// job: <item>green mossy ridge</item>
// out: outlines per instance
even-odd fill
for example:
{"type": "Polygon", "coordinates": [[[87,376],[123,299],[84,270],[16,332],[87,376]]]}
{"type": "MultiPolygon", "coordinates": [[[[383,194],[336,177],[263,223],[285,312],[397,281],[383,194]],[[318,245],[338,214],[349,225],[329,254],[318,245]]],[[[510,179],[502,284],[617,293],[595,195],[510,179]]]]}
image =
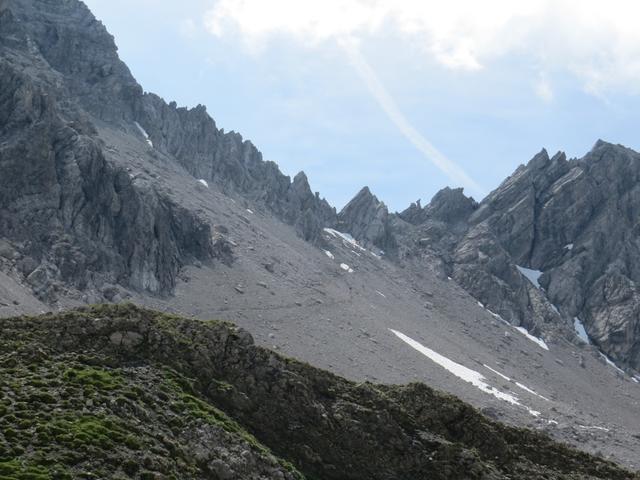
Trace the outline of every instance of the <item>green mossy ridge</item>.
{"type": "Polygon", "coordinates": [[[46,466],[24,463],[17,459],[13,459],[8,461],[0,461],[0,480],[70,480],[73,478],[69,471],[64,467],[60,466],[46,466]]]}
{"type": "Polygon", "coordinates": [[[102,368],[98,368],[91,366],[84,366],[80,368],[70,368],[65,371],[63,377],[65,381],[72,384],[76,384],[84,386],[90,386],[97,389],[104,390],[114,390],[122,386],[122,379],[118,373],[102,368]]]}
{"type": "Polygon", "coordinates": [[[123,445],[132,450],[140,450],[143,446],[142,442],[129,432],[131,428],[116,418],[92,416],[88,415],[75,418],[67,416],[60,418],[53,418],[49,422],[38,425],[35,430],[39,443],[50,444],[53,440],[58,444],[67,446],[73,449],[82,450],[92,446],[98,447],[103,450],[111,449],[119,445],[123,445]]]}
{"type": "MultiPolygon", "coordinates": [[[[304,479],[291,464],[272,456],[271,451],[220,410],[204,401],[193,387],[193,381],[166,367],[149,365],[135,367],[113,366],[113,361],[100,353],[84,350],[80,353],[54,353],[39,339],[38,327],[22,332],[31,340],[23,343],[18,351],[6,351],[4,342],[0,340],[0,479],[10,479],[125,478],[211,478],[208,467],[193,460],[191,452],[181,447],[180,435],[190,431],[197,432],[201,425],[209,425],[223,430],[233,437],[233,441],[270,458],[294,474],[291,478],[304,479]],[[142,412],[142,417],[135,418],[136,412],[142,412]]],[[[176,330],[170,334],[174,340],[180,325],[179,319],[165,316],[161,330],[176,330]]],[[[233,386],[226,382],[211,380],[211,386],[222,392],[233,390],[233,386]]],[[[8,333],[0,330],[0,339],[8,333]]],[[[78,312],[72,312],[72,316],[78,319],[78,312]]],[[[105,313],[104,308],[98,308],[101,315],[105,313]]]]}
{"type": "Polygon", "coordinates": [[[435,392],[422,384],[403,387],[353,383],[303,363],[251,345],[250,338],[234,326],[218,321],[202,322],[142,309],[131,305],[102,305],[60,314],[0,320],[0,460],[15,479],[18,474],[46,475],[55,480],[66,468],[74,478],[218,478],[208,460],[194,459],[192,443],[203,438],[220,440],[225,449],[236,444],[280,467],[288,479],[305,479],[294,465],[277,457],[291,458],[308,479],[368,479],[399,476],[405,480],[457,478],[518,478],[627,480],[635,477],[612,464],[554,443],[543,435],[496,424],[453,397],[435,392]]]}

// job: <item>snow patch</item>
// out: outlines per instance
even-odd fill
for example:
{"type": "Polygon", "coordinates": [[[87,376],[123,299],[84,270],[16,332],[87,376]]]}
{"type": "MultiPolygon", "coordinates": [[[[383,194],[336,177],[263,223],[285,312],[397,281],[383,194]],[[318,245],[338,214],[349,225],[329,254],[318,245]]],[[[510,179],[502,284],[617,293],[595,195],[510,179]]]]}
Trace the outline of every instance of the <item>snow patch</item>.
{"type": "MultiPolygon", "coordinates": [[[[515,385],[525,391],[546,401],[550,400],[539,394],[525,385],[520,383],[521,382],[514,381],[515,385]]],[[[494,373],[507,381],[511,382],[512,379],[483,363],[483,366],[494,373]]]]}
{"type": "Polygon", "coordinates": [[[246,209],[247,212],[251,214],[255,214],[254,213],[251,209],[246,209]]]}
{"type": "Polygon", "coordinates": [[[536,287],[540,288],[539,279],[543,272],[538,270],[535,270],[519,266],[515,266],[523,276],[524,276],[536,287]]]}
{"type": "Polygon", "coordinates": [[[507,381],[511,382],[511,379],[505,375],[492,368],[485,364],[483,364],[483,366],[494,373],[507,381]]]}
{"type": "Polygon", "coordinates": [[[570,243],[566,245],[562,248],[569,250],[570,251],[574,248],[574,244],[572,243],[570,243]]]}
{"type": "Polygon", "coordinates": [[[546,401],[550,401],[549,399],[539,394],[532,389],[516,381],[515,383],[519,388],[546,401]]]}
{"type": "Polygon", "coordinates": [[[516,396],[508,393],[503,392],[488,384],[485,377],[477,371],[470,369],[426,347],[420,343],[400,332],[392,329],[388,329],[395,335],[404,342],[436,363],[460,379],[471,384],[480,390],[508,403],[526,408],[530,414],[536,417],[541,414],[520,403],[516,396]]]}
{"type": "Polygon", "coordinates": [[[357,249],[363,251],[367,250],[358,244],[358,243],[350,234],[337,231],[337,230],[329,228],[324,228],[323,231],[329,234],[336,238],[340,238],[347,244],[357,249]]]}
{"type": "Polygon", "coordinates": [[[326,255],[327,256],[331,259],[334,259],[335,258],[333,254],[329,251],[327,250],[323,250],[326,255]]]}
{"type": "Polygon", "coordinates": [[[134,122],[136,126],[145,139],[149,146],[153,148],[153,144],[148,134],[140,124],[136,121],[137,122],[134,122]]]}
{"type": "Polygon", "coordinates": [[[577,427],[579,428],[591,430],[599,430],[603,431],[608,432],[611,430],[609,429],[604,427],[598,426],[593,426],[579,425],[578,423],[577,427]]]}
{"type": "Polygon", "coordinates": [[[204,187],[209,188],[209,186],[207,181],[203,179],[198,179],[197,182],[204,186],[204,187]]]}
{"type": "Polygon", "coordinates": [[[340,266],[341,269],[348,272],[349,273],[353,273],[354,271],[350,266],[344,263],[341,263],[340,266]]]}
{"type": "Polygon", "coordinates": [[[617,371],[626,376],[626,372],[619,367],[606,355],[602,352],[599,352],[602,357],[606,362],[606,363],[612,367],[617,371]]]}
{"type": "Polygon", "coordinates": [[[484,309],[485,307],[483,303],[479,301],[477,302],[478,306],[479,306],[484,309]]]}
{"type": "Polygon", "coordinates": [[[499,320],[505,324],[511,326],[511,324],[505,320],[498,314],[495,313],[489,309],[488,310],[485,306],[485,310],[491,315],[495,318],[499,320]]]}
{"type": "Polygon", "coordinates": [[[514,327],[515,329],[526,337],[530,340],[538,345],[545,350],[549,350],[549,349],[546,343],[541,339],[532,335],[523,327],[514,327]]]}
{"type": "Polygon", "coordinates": [[[585,328],[583,324],[579,318],[578,317],[574,317],[574,329],[577,335],[584,343],[589,344],[591,343],[585,328]]]}
{"type": "Polygon", "coordinates": [[[376,290],[376,293],[383,297],[384,298],[386,298],[386,294],[385,296],[382,292],[376,290]]]}

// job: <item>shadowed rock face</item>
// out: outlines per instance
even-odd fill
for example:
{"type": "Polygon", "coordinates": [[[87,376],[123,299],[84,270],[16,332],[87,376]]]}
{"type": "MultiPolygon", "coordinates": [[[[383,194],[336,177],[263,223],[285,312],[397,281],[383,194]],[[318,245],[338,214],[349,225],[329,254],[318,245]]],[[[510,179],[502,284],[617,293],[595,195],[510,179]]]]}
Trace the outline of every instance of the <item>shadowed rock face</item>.
{"type": "Polygon", "coordinates": [[[18,243],[23,259],[23,273],[39,297],[50,302],[68,285],[83,289],[91,287],[101,288],[104,283],[121,283],[133,288],[161,294],[171,292],[178,269],[184,262],[194,258],[204,260],[210,257],[211,239],[210,229],[193,214],[174,204],[151,188],[137,187],[126,171],[106,163],[99,144],[91,137],[91,124],[82,121],[80,112],[60,108],[47,87],[3,62],[0,68],[2,127],[0,135],[0,231],[4,237],[18,243]]]}
{"type": "Polygon", "coordinates": [[[430,389],[427,385],[383,386],[369,383],[357,384],[254,345],[250,335],[230,324],[188,320],[126,305],[97,307],[37,318],[0,319],[0,369],[12,369],[12,381],[3,386],[16,401],[4,402],[0,433],[0,454],[10,460],[0,468],[56,470],[74,477],[80,470],[108,479],[124,472],[136,479],[188,471],[191,478],[333,479],[337,480],[446,479],[586,479],[629,480],[637,477],[605,460],[559,445],[542,434],[497,424],[455,398],[430,389]],[[29,424],[38,434],[35,438],[22,431],[12,434],[10,443],[6,438],[13,412],[20,410],[22,396],[28,394],[41,409],[29,424]],[[99,432],[101,439],[88,438],[85,445],[68,441],[86,430],[99,432]],[[22,446],[34,441],[39,447],[38,454],[22,446]],[[90,395],[91,402],[78,404],[78,399],[90,395]],[[92,448],[93,455],[82,454],[84,448],[92,448]]]}

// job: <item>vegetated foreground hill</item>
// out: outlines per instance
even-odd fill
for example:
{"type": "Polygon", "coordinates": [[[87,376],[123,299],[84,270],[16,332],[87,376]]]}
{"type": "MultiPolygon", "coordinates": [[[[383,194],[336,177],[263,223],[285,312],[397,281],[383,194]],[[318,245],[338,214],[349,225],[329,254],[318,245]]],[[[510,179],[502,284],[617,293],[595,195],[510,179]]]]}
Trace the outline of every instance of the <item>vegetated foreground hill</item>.
{"type": "Polygon", "coordinates": [[[0,320],[0,387],[3,393],[0,408],[0,478],[102,478],[331,479],[504,479],[508,478],[549,479],[626,479],[639,478],[609,462],[561,445],[540,434],[491,422],[465,403],[420,384],[392,386],[352,382],[254,345],[250,335],[232,324],[189,320],[127,305],[84,308],[66,313],[0,320]]]}

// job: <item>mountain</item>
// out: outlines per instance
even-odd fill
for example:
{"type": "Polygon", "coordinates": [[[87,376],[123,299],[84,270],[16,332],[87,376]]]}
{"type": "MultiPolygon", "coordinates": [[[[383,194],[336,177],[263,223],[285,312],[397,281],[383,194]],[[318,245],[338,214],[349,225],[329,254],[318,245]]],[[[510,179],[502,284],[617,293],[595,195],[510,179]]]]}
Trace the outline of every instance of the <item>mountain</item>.
{"type": "MultiPolygon", "coordinates": [[[[640,154],[621,146],[599,141],[582,159],[568,160],[562,152],[550,158],[545,149],[520,168],[478,204],[459,190],[444,189],[425,207],[415,204],[385,223],[393,226],[385,230],[386,242],[403,246],[400,256],[403,260],[434,254],[442,261],[442,269],[488,308],[512,324],[521,325],[536,333],[560,329],[570,339],[576,321],[584,326],[590,342],[618,364],[636,371],[640,368],[640,337],[639,294],[636,285],[640,278],[636,265],[640,264],[639,222],[637,213],[640,209],[640,154]],[[533,283],[527,277],[527,271],[536,277],[533,283]]],[[[380,234],[361,229],[363,224],[375,225],[379,217],[364,206],[355,213],[350,211],[345,229],[362,242],[376,244],[380,234]]]]}
{"type": "Polygon", "coordinates": [[[188,320],[127,305],[92,307],[61,314],[0,320],[0,352],[4,397],[0,422],[4,438],[0,445],[0,473],[6,478],[110,478],[341,479],[438,479],[461,478],[494,480],[517,478],[629,480],[637,477],[604,460],[556,444],[543,435],[494,423],[457,399],[436,392],[421,383],[398,387],[352,382],[253,345],[250,334],[227,323],[188,320]]]}
{"type": "MultiPolygon", "coordinates": [[[[444,188],[425,207],[418,202],[395,214],[366,187],[339,213],[313,191],[304,172],[289,178],[238,133],[220,130],[202,105],[188,110],[143,90],[119,58],[113,38],[80,0],[0,0],[0,317],[57,312],[90,304],[128,302],[189,318],[230,320],[250,332],[258,344],[359,383],[407,384],[415,381],[454,394],[497,421],[540,431],[561,442],[637,469],[640,452],[640,386],[635,281],[638,153],[601,141],[581,160],[541,152],[478,204],[460,189],[444,188]]],[[[420,391],[391,387],[385,395],[406,403],[420,398],[420,391]]],[[[149,384],[149,395],[157,396],[158,384],[149,384]]],[[[411,423],[421,414],[414,403],[411,423]]],[[[243,431],[256,432],[242,419],[243,431]]]]}

